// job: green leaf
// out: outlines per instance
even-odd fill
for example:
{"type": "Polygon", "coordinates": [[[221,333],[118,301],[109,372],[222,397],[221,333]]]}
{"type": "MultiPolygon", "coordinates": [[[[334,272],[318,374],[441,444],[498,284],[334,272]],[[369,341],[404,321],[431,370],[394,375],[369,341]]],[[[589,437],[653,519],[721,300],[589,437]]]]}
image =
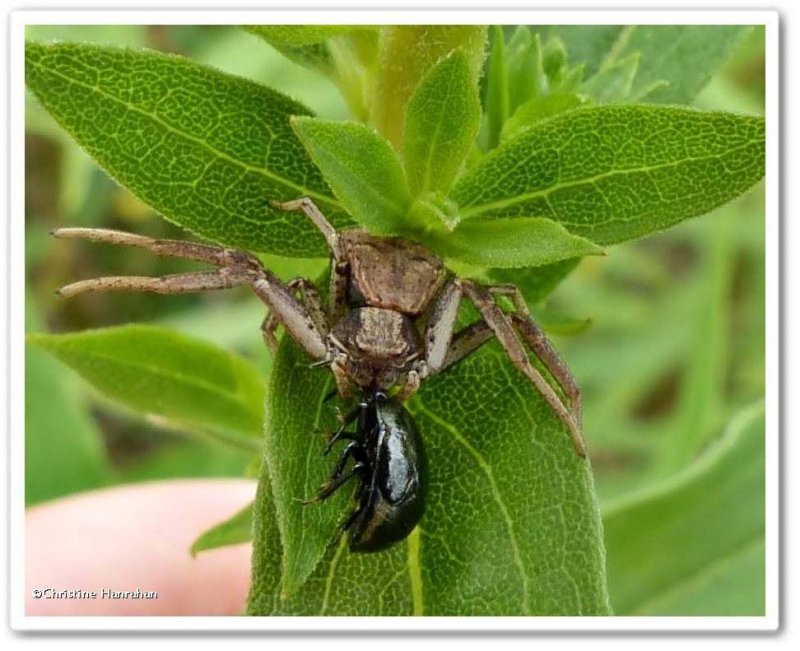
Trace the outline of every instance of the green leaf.
{"type": "Polygon", "coordinates": [[[558,93],[533,98],[516,109],[515,113],[504,123],[501,140],[505,142],[522,130],[529,127],[542,120],[579,107],[587,103],[587,98],[580,95],[568,93],[563,94],[558,93]]]}
{"type": "MultiPolygon", "coordinates": [[[[341,491],[322,506],[301,504],[301,500],[313,497],[331,472],[330,463],[321,456],[326,439],[321,434],[338,428],[332,408],[323,401],[332,386],[331,374],[325,370],[309,368],[309,360],[288,337],[284,337],[273,361],[273,369],[267,393],[264,425],[265,437],[265,454],[260,483],[269,482],[277,508],[277,525],[282,543],[283,555],[273,577],[282,581],[281,589],[287,593],[294,593],[300,588],[314,569],[330,542],[340,517],[347,504],[347,490],[341,491]]],[[[257,495],[255,517],[257,530],[265,506],[257,495]]]]}
{"type": "Polygon", "coordinates": [[[292,124],[310,155],[353,218],[364,228],[376,234],[399,233],[410,204],[410,198],[402,165],[390,144],[368,126],[350,122],[336,122],[304,117],[292,119],[292,124]]]}
{"type": "Polygon", "coordinates": [[[686,466],[718,433],[728,416],[725,405],[729,382],[728,373],[731,363],[730,325],[734,281],[737,263],[731,233],[734,219],[717,220],[712,237],[704,251],[699,285],[695,294],[695,306],[691,328],[691,335],[686,365],[675,409],[674,435],[668,441],[664,441],[655,463],[657,471],[666,476],[686,466]]]}
{"type": "Polygon", "coordinates": [[[207,432],[226,442],[252,450],[260,449],[263,392],[263,382],[258,371],[243,359],[198,339],[187,337],[169,329],[142,325],[129,325],[60,335],[38,334],[28,336],[28,342],[45,349],[74,370],[106,396],[137,411],[162,417],[172,424],[192,431],[207,432]]]}
{"type": "Polygon", "coordinates": [[[578,266],[581,258],[575,258],[537,267],[518,269],[490,269],[489,277],[498,282],[516,284],[521,291],[528,305],[534,305],[543,301],[558,285],[564,279],[578,266]]]}
{"type": "MultiPolygon", "coordinates": [[[[346,44],[340,41],[338,48],[329,40],[333,38],[352,36],[364,36],[371,32],[375,32],[377,28],[371,26],[323,25],[254,25],[242,27],[244,30],[259,37],[292,61],[330,77],[341,87],[345,77],[356,72],[342,70],[341,62],[355,67],[355,61],[338,61],[345,55],[346,44]]],[[[378,38],[375,33],[372,38],[378,38]]],[[[348,88],[342,88],[343,92],[348,88]]]]}
{"type": "Polygon", "coordinates": [[[502,27],[495,25],[492,29],[491,50],[488,65],[486,87],[486,102],[487,132],[486,149],[493,149],[498,145],[503,126],[510,113],[510,103],[508,75],[506,61],[504,37],[502,27]]]}
{"type": "Polygon", "coordinates": [[[601,70],[582,85],[582,91],[600,103],[622,101],[629,98],[638,69],[641,56],[637,51],[607,68],[601,70]]]}
{"type": "Polygon", "coordinates": [[[260,461],[260,454],[252,450],[246,450],[228,445],[210,438],[178,438],[170,437],[145,456],[127,461],[120,470],[119,479],[125,483],[153,481],[178,478],[207,479],[213,477],[229,477],[240,478],[246,474],[246,469],[253,459],[260,461]]]}
{"type": "Polygon", "coordinates": [[[518,107],[531,99],[540,95],[544,89],[544,75],[541,40],[538,33],[532,35],[529,29],[524,26],[519,26],[513,34],[506,47],[506,64],[508,81],[509,103],[509,113],[513,114],[518,107]]]}
{"type": "Polygon", "coordinates": [[[543,70],[548,79],[550,87],[558,88],[564,81],[568,70],[567,63],[567,52],[564,44],[558,37],[554,37],[547,40],[544,46],[543,55],[543,70]]]}
{"type": "Polygon", "coordinates": [[[252,521],[253,507],[251,503],[226,520],[214,526],[203,533],[195,540],[190,549],[190,553],[194,556],[200,552],[222,547],[244,543],[252,540],[252,521]]]}
{"type": "Polygon", "coordinates": [[[684,104],[691,102],[733,52],[752,27],[739,25],[646,25],[627,28],[631,33],[621,36],[626,39],[625,52],[641,52],[641,61],[631,95],[635,98],[657,103],[684,104]],[[658,84],[664,80],[668,84],[658,84]]]}
{"type": "Polygon", "coordinates": [[[47,110],[114,178],[172,221],[208,239],[246,249],[295,256],[327,256],[324,240],[307,219],[270,208],[268,201],[311,196],[337,225],[348,221],[289,125],[289,115],[309,115],[308,109],[274,91],[244,79],[233,77],[181,58],[148,51],[66,43],[49,45],[29,41],[26,45],[26,82],[47,110]]]}
{"type": "Polygon", "coordinates": [[[402,25],[382,27],[379,43],[377,72],[371,106],[371,120],[381,134],[389,140],[398,152],[403,150],[403,133],[407,103],[429,68],[452,51],[459,48],[464,51],[469,62],[472,83],[477,84],[485,55],[486,27],[477,25],[402,25]]]}
{"type": "Polygon", "coordinates": [[[279,45],[302,46],[322,43],[330,38],[348,34],[359,31],[374,31],[376,27],[368,25],[247,25],[242,28],[259,36],[271,44],[279,45]]]}
{"type": "Polygon", "coordinates": [[[511,219],[471,220],[460,222],[452,232],[440,231],[429,231],[427,245],[442,255],[473,265],[500,268],[533,267],[589,255],[599,255],[603,253],[601,248],[587,239],[570,234],[563,226],[549,219],[520,217],[511,219]]]}
{"type": "Polygon", "coordinates": [[[765,123],[759,117],[658,106],[634,105],[596,107],[570,112],[533,125],[486,157],[457,182],[450,197],[459,204],[461,218],[518,217],[544,217],[562,223],[570,232],[604,245],[635,238],[666,228],[685,219],[701,215],[743,193],[764,175],[765,123]]]}
{"type": "Polygon", "coordinates": [[[707,454],[681,474],[644,494],[630,498],[606,509],[604,520],[608,553],[609,584],[616,613],[622,615],[764,615],[764,516],[765,492],[764,406],[760,404],[741,411],[732,421],[725,435],[707,454]]]}
{"type": "Polygon", "coordinates": [[[691,102],[737,47],[752,27],[737,25],[678,25],[574,26],[552,26],[541,28],[542,36],[559,38],[565,45],[571,62],[585,62],[587,76],[591,79],[602,71],[615,67],[624,59],[636,54],[640,54],[640,66],[630,94],[634,99],[645,99],[649,102],[684,104],[691,102]]]}
{"type": "Polygon", "coordinates": [[[335,528],[352,507],[352,486],[322,504],[300,505],[296,499],[310,497],[331,471],[334,459],[321,457],[324,441],[312,431],[321,417],[323,430],[332,420],[332,408],[321,401],[331,383],[328,372],[308,368],[308,360],[286,339],[277,356],[268,405],[266,460],[254,508],[253,580],[247,610],[249,614],[411,615],[610,614],[605,589],[602,538],[588,463],[575,455],[568,435],[537,392],[514,370],[496,344],[486,346],[443,375],[428,380],[410,406],[424,437],[430,477],[426,513],[420,525],[406,540],[376,555],[349,553],[345,541],[332,545],[335,528]]]}
{"type": "MultiPolygon", "coordinates": [[[[112,478],[112,470],[104,449],[101,433],[95,425],[81,396],[75,379],[68,371],[42,351],[26,346],[25,357],[25,504],[30,505],[72,493],[95,488],[108,484],[112,478]]],[[[26,328],[38,327],[40,320],[35,312],[33,296],[26,296],[26,328]]]]}
{"type": "Polygon", "coordinates": [[[553,37],[560,39],[569,54],[570,60],[575,63],[585,63],[587,76],[593,75],[606,59],[619,41],[620,35],[627,27],[619,25],[562,25],[558,26],[533,26],[532,29],[538,30],[544,40],[553,37]]]}
{"type": "Polygon", "coordinates": [[[481,110],[477,87],[472,78],[467,57],[463,51],[458,50],[433,66],[423,79],[408,103],[404,136],[405,156],[405,166],[411,190],[415,196],[424,191],[438,191],[444,194],[448,192],[475,140],[480,124],[481,110]]]}

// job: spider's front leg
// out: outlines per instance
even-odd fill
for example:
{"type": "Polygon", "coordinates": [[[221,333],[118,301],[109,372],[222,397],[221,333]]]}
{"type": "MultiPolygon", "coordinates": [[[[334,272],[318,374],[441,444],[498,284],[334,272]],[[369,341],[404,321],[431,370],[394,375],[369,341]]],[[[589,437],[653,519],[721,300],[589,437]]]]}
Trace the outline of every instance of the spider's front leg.
{"type": "Polygon", "coordinates": [[[308,196],[289,201],[271,201],[270,205],[277,209],[289,212],[302,212],[322,234],[331,252],[331,269],[329,291],[329,303],[328,316],[331,324],[342,317],[346,309],[347,297],[347,286],[349,274],[349,265],[342,252],[338,233],[322,212],[308,196]]]}
{"type": "Polygon", "coordinates": [[[53,232],[53,236],[64,239],[78,239],[144,248],[159,256],[184,259],[207,263],[219,268],[214,272],[191,272],[160,277],[146,277],[128,276],[97,278],[74,283],[60,289],[59,294],[66,297],[92,291],[129,291],[177,294],[249,285],[257,296],[266,304],[270,311],[311,358],[317,361],[327,359],[326,324],[318,323],[319,315],[311,311],[293,296],[293,291],[285,285],[271,272],[263,267],[255,256],[244,251],[225,247],[172,240],[160,240],[115,230],[80,228],[62,228],[53,232]]]}

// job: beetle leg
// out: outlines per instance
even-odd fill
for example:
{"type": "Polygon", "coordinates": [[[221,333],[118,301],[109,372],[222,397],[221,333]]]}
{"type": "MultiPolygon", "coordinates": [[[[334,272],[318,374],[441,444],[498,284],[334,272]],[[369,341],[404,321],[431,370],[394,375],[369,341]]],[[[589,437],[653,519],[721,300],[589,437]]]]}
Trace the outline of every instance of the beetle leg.
{"type": "Polygon", "coordinates": [[[532,365],[522,344],[516,334],[509,316],[497,305],[488,289],[472,281],[462,280],[461,284],[465,294],[474,304],[506,352],[510,360],[530,381],[542,395],[555,413],[568,428],[576,451],[581,457],[586,455],[585,445],[578,425],[570,412],[560,398],[537,369],[532,365]]]}
{"type": "Polygon", "coordinates": [[[308,504],[322,501],[331,495],[360,471],[363,466],[362,462],[356,462],[347,474],[343,472],[349,459],[357,453],[357,449],[361,447],[360,442],[353,441],[346,446],[329,479],[321,486],[319,491],[315,497],[303,501],[304,504],[308,504]]]}

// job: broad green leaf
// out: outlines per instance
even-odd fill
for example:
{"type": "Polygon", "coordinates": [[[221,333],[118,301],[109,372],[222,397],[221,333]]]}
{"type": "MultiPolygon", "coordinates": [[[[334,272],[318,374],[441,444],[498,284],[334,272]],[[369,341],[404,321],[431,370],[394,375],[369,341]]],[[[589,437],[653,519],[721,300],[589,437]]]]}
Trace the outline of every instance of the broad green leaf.
{"type": "Polygon", "coordinates": [[[455,186],[450,197],[459,204],[461,218],[544,217],[561,223],[569,231],[603,245],[635,238],[666,228],[685,219],[701,215],[743,193],[764,175],[765,124],[759,117],[658,106],[634,105],[594,107],[571,112],[536,124],[501,146],[469,171],[455,186]]]}
{"type": "Polygon", "coordinates": [[[534,267],[588,255],[599,255],[603,253],[601,248],[587,239],[570,234],[563,226],[549,219],[520,217],[511,219],[471,220],[460,222],[452,232],[440,231],[429,231],[427,244],[441,255],[473,265],[500,268],[534,267]]]}
{"type": "Polygon", "coordinates": [[[486,109],[487,131],[486,149],[493,149],[498,145],[503,126],[510,113],[509,85],[503,32],[501,27],[495,26],[492,31],[491,49],[488,64],[486,87],[486,109]]]}
{"type": "Polygon", "coordinates": [[[441,376],[428,380],[410,406],[424,437],[430,471],[427,509],[420,526],[405,541],[377,554],[355,554],[348,551],[345,540],[333,544],[335,526],[351,510],[353,485],[323,504],[301,505],[296,500],[310,496],[330,472],[336,460],[320,456],[325,441],[312,431],[321,418],[323,429],[332,419],[333,406],[321,402],[331,383],[328,372],[308,367],[308,360],[286,339],[278,354],[268,402],[266,460],[254,508],[254,570],[247,610],[249,614],[414,615],[610,614],[605,589],[602,537],[588,463],[576,456],[565,430],[540,397],[508,362],[496,344],[490,344],[441,376]]]}
{"type": "Polygon", "coordinates": [[[200,552],[222,547],[244,543],[252,540],[252,523],[253,507],[251,503],[229,518],[204,532],[195,540],[190,549],[192,556],[200,552]]]}
{"type": "Polygon", "coordinates": [[[529,127],[542,120],[579,107],[587,103],[587,98],[580,95],[556,93],[533,98],[517,108],[513,115],[505,122],[501,137],[501,141],[506,141],[522,130],[529,127]]]}
{"type": "Polygon", "coordinates": [[[621,37],[626,39],[625,52],[641,52],[641,61],[631,94],[635,98],[657,103],[684,104],[691,102],[733,52],[752,27],[739,25],[647,25],[626,28],[632,32],[621,37]],[[657,84],[663,80],[668,84],[657,84]]]}
{"type": "MultiPolygon", "coordinates": [[[[275,357],[267,393],[264,424],[265,438],[265,451],[259,491],[267,481],[278,509],[276,526],[279,530],[283,555],[272,579],[281,582],[281,591],[295,593],[313,571],[330,541],[347,504],[347,488],[332,497],[322,506],[314,504],[304,505],[300,501],[315,496],[320,486],[330,475],[336,454],[326,459],[321,455],[326,441],[323,433],[335,430],[338,426],[331,404],[323,401],[333,384],[330,372],[324,369],[309,369],[309,359],[285,336],[275,357]]],[[[258,495],[254,515],[257,530],[265,506],[258,495]]]]}
{"type": "Polygon", "coordinates": [[[460,26],[456,25],[402,25],[382,27],[379,41],[378,64],[371,110],[371,120],[381,134],[389,140],[398,152],[403,150],[402,138],[407,103],[425,74],[431,66],[454,50],[459,48],[464,51],[470,64],[471,82],[477,84],[485,55],[486,27],[475,25],[460,26]]]}
{"type": "Polygon", "coordinates": [[[582,91],[600,103],[606,103],[625,100],[629,98],[634,80],[638,70],[641,56],[639,52],[634,53],[620,60],[607,68],[602,69],[582,85],[582,91]]]}
{"type": "Polygon", "coordinates": [[[631,97],[651,102],[685,104],[690,102],[730,56],[751,27],[738,25],[673,25],[585,26],[571,25],[540,28],[544,37],[556,36],[564,43],[571,62],[585,62],[587,77],[591,78],[619,64],[621,60],[639,53],[642,59],[631,91],[631,97]]]}
{"type": "Polygon", "coordinates": [[[463,51],[458,50],[433,66],[423,79],[408,103],[404,139],[405,167],[411,191],[415,196],[424,191],[438,191],[444,194],[448,192],[475,140],[480,124],[481,109],[477,86],[472,80],[468,60],[463,51]]]}
{"type": "Polygon", "coordinates": [[[344,35],[359,31],[373,31],[377,27],[366,25],[246,25],[244,29],[261,37],[270,43],[280,45],[303,46],[321,43],[333,37],[344,35]]]}
{"type": "Polygon", "coordinates": [[[764,509],[765,491],[764,406],[759,404],[741,411],[731,423],[722,439],[683,473],[641,495],[625,499],[604,511],[610,589],[615,612],[621,615],[764,615],[764,509]]]}
{"type": "Polygon", "coordinates": [[[558,285],[568,275],[578,266],[581,258],[574,258],[536,267],[517,269],[491,269],[489,275],[494,281],[516,284],[520,289],[528,305],[534,305],[543,301],[558,285]]]}
{"type": "Polygon", "coordinates": [[[137,411],[161,417],[174,425],[193,431],[206,432],[234,445],[248,449],[259,450],[262,418],[263,382],[258,371],[243,359],[198,339],[187,337],[169,329],[142,325],[129,325],[60,335],[38,334],[28,336],[28,342],[46,350],[73,369],[106,396],[137,411]]]}
{"type": "MultiPolygon", "coordinates": [[[[75,379],[68,371],[42,351],[29,346],[25,349],[25,504],[30,505],[79,491],[92,489],[108,484],[112,478],[111,467],[104,450],[101,433],[95,425],[81,396],[75,379]]],[[[40,321],[34,311],[33,298],[29,295],[26,299],[26,328],[37,327],[40,321]]]]}
{"type": "Polygon", "coordinates": [[[410,204],[410,198],[402,165],[390,144],[368,126],[350,122],[325,121],[313,118],[302,117],[291,120],[294,128],[311,156],[342,203],[359,225],[374,233],[398,233],[402,228],[402,224],[410,204]]]}
{"type": "Polygon", "coordinates": [[[270,208],[267,202],[309,196],[338,224],[347,223],[344,215],[289,125],[289,115],[308,115],[307,108],[263,86],[207,68],[181,58],[148,51],[66,43],[47,45],[29,41],[26,45],[26,82],[47,110],[114,178],[172,221],[208,239],[251,250],[297,256],[326,256],[325,241],[307,219],[270,208]]]}

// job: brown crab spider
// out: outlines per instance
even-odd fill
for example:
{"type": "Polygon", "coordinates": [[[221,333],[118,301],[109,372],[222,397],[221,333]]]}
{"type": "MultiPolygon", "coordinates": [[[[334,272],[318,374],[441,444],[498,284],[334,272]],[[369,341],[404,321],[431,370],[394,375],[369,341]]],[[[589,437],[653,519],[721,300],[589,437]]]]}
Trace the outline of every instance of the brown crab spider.
{"type": "Polygon", "coordinates": [[[356,388],[363,393],[387,392],[399,386],[396,397],[399,402],[413,394],[424,380],[449,368],[495,337],[515,367],[525,375],[568,429],[577,454],[586,456],[581,430],[581,393],[567,367],[533,319],[517,287],[509,284],[484,285],[469,279],[453,277],[439,258],[422,246],[398,237],[377,237],[357,228],[337,232],[309,198],[271,204],[278,209],[303,212],[323,235],[331,251],[332,262],[329,299],[325,305],[312,281],[298,277],[284,284],[251,253],[226,247],[171,240],[160,240],[113,230],[86,228],[63,228],[53,231],[53,236],[145,248],[156,255],[191,260],[214,265],[217,271],[194,272],[158,277],[105,277],[76,282],[58,290],[64,298],[91,291],[139,291],[171,295],[248,285],[270,310],[261,326],[265,341],[272,350],[276,345],[275,331],[280,324],[317,365],[330,365],[339,394],[348,398],[356,388]],[[458,306],[464,298],[474,303],[482,319],[456,333],[458,306]],[[526,343],[551,375],[565,399],[561,397],[528,358],[526,343]],[[507,296],[515,310],[507,313],[496,302],[496,296],[507,296]]]}

